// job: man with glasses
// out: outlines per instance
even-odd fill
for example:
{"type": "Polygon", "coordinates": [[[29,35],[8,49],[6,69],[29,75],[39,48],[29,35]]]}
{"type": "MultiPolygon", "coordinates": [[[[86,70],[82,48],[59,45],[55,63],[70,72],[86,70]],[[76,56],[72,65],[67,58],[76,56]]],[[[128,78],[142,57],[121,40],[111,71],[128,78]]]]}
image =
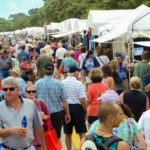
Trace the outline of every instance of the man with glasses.
{"type": "Polygon", "coordinates": [[[36,131],[40,141],[41,147],[42,150],[46,150],[44,133],[42,125],[43,124],[41,119],[38,113],[35,105],[33,101],[19,97],[20,85],[20,81],[14,77],[9,77],[5,79],[4,79],[2,83],[2,85],[4,93],[6,99],[4,101],[0,102],[0,136],[2,139],[2,145],[1,150],[15,150],[19,149],[24,150],[30,149],[28,150],[33,150],[32,144],[32,140],[34,139],[33,133],[33,129],[34,127],[36,131]],[[26,117],[27,121],[27,127],[25,128],[21,126],[21,123],[24,116],[26,117]],[[25,137],[22,135],[26,135],[25,137]]]}
{"type": "Polygon", "coordinates": [[[6,50],[2,48],[0,51],[0,74],[1,80],[2,80],[7,77],[10,76],[10,71],[13,65],[13,63],[12,58],[7,55],[7,51],[6,50]]]}

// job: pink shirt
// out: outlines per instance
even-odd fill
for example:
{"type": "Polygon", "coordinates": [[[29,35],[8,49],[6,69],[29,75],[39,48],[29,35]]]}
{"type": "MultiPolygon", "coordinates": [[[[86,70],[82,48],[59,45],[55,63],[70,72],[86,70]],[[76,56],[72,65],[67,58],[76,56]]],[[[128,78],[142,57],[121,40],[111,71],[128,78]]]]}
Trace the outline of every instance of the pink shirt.
{"type": "MultiPolygon", "coordinates": [[[[45,115],[50,115],[50,112],[46,104],[43,100],[35,100],[35,104],[37,108],[38,111],[43,111],[45,115]]],[[[34,141],[33,139],[32,143],[34,146],[39,145],[40,145],[40,143],[38,139],[34,128],[33,127],[34,141]]]]}
{"type": "Polygon", "coordinates": [[[78,62],[79,55],[83,54],[82,53],[80,50],[75,50],[74,53],[74,59],[78,62]]]}

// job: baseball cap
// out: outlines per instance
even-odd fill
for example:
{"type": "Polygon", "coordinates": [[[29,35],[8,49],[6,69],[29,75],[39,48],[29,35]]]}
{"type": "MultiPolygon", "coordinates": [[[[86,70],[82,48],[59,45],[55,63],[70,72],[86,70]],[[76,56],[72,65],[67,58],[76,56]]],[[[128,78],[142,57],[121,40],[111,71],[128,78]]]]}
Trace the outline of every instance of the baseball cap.
{"type": "Polygon", "coordinates": [[[86,140],[83,144],[81,150],[97,150],[97,148],[94,142],[90,140],[86,140]]]}
{"type": "Polygon", "coordinates": [[[123,59],[125,57],[123,53],[119,52],[118,51],[115,55],[117,56],[115,57],[121,57],[123,59]]]}
{"type": "Polygon", "coordinates": [[[19,75],[20,77],[22,74],[22,73],[20,69],[16,67],[15,67],[10,71],[13,72],[19,75]]]}
{"type": "Polygon", "coordinates": [[[96,100],[101,100],[103,102],[114,102],[119,103],[120,101],[119,95],[113,90],[108,90],[104,92],[103,92],[99,98],[96,100]]]}
{"type": "Polygon", "coordinates": [[[47,70],[51,70],[49,71],[54,70],[54,64],[52,62],[48,62],[50,63],[45,64],[44,69],[47,70]]]}
{"type": "Polygon", "coordinates": [[[69,65],[68,71],[69,73],[73,73],[77,71],[81,71],[77,66],[73,65],[71,65],[70,67],[69,65]]]}

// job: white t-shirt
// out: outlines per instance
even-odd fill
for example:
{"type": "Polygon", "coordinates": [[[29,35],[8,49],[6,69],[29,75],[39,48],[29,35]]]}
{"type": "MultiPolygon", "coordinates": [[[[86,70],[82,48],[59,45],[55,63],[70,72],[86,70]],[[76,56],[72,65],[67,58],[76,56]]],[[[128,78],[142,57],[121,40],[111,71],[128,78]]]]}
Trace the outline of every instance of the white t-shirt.
{"type": "Polygon", "coordinates": [[[106,55],[102,56],[98,56],[96,57],[99,63],[101,68],[106,64],[109,64],[110,60],[109,59],[106,55]]]}
{"type": "Polygon", "coordinates": [[[80,69],[81,69],[83,64],[83,62],[86,56],[86,53],[81,53],[83,54],[79,55],[80,69]]]}
{"type": "Polygon", "coordinates": [[[58,59],[64,59],[64,56],[66,52],[66,49],[64,48],[58,48],[56,52],[56,57],[58,57],[58,59]]]}
{"type": "Polygon", "coordinates": [[[147,150],[150,150],[150,110],[147,110],[147,111],[143,113],[138,122],[139,127],[142,133],[145,137],[146,142],[148,147],[147,150]]]}

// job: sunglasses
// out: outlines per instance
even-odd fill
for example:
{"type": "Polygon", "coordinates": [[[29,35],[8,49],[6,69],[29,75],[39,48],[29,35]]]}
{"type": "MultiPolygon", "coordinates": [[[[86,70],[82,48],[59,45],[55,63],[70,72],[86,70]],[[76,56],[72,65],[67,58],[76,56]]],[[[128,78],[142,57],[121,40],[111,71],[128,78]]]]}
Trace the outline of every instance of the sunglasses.
{"type": "Polygon", "coordinates": [[[36,93],[36,90],[28,90],[30,91],[25,91],[30,94],[31,93],[36,93]]]}
{"type": "Polygon", "coordinates": [[[10,91],[14,91],[16,89],[13,87],[9,87],[11,88],[3,88],[3,92],[4,90],[5,92],[9,90],[10,91]]]}

